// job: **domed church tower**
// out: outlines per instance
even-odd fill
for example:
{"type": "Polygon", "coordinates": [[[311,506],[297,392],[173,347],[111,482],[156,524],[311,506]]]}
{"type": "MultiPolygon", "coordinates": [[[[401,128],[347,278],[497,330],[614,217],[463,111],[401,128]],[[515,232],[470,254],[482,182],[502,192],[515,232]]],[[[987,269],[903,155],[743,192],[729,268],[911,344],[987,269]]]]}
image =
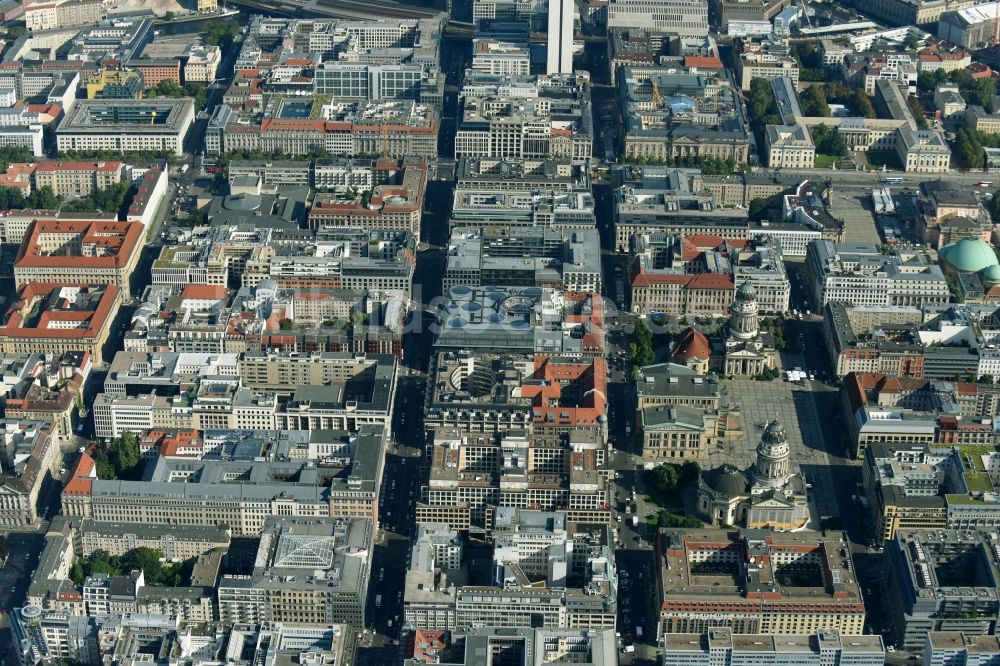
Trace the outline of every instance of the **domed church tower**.
{"type": "Polygon", "coordinates": [[[789,446],[784,426],[777,420],[773,420],[766,425],[757,449],[757,457],[754,472],[754,485],[771,488],[780,488],[787,483],[789,476],[789,446]]]}
{"type": "Polygon", "coordinates": [[[731,308],[731,318],[729,324],[730,334],[732,338],[745,341],[757,338],[759,331],[759,308],[755,290],[749,282],[745,282],[737,289],[731,308]]]}

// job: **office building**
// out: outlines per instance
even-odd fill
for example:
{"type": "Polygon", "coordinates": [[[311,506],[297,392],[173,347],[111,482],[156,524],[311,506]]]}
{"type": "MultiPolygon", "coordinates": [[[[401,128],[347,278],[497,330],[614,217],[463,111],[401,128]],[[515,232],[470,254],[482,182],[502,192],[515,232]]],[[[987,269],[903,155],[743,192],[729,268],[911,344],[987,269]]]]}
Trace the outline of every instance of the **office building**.
{"type": "Polygon", "coordinates": [[[505,229],[486,227],[482,229],[454,227],[449,240],[443,285],[446,290],[459,285],[478,287],[487,285],[537,287],[545,285],[556,286],[567,292],[582,293],[601,293],[600,239],[596,229],[565,231],[555,228],[522,227],[505,229]]]}
{"type": "Polygon", "coordinates": [[[104,347],[119,310],[121,299],[118,287],[111,285],[62,284],[46,282],[33,282],[20,288],[17,300],[8,312],[6,321],[0,328],[0,350],[7,353],[44,353],[57,355],[67,352],[85,352],[98,362],[103,360],[104,347]]]}
{"type": "Polygon", "coordinates": [[[473,52],[472,69],[477,72],[496,75],[525,76],[530,75],[530,50],[527,42],[507,42],[494,39],[476,38],[473,42],[473,52]]]}
{"type": "Polygon", "coordinates": [[[658,636],[674,633],[702,633],[714,627],[729,627],[734,633],[772,635],[803,634],[832,629],[847,634],[861,634],[865,620],[865,610],[860,587],[855,576],[848,543],[841,533],[776,532],[748,529],[733,531],[726,529],[681,530],[661,529],[657,539],[656,554],[657,567],[656,580],[659,608],[658,636]]]}
{"type": "Polygon", "coordinates": [[[315,659],[320,663],[335,666],[354,663],[356,631],[346,624],[308,624],[296,622],[275,622],[266,624],[253,624],[235,623],[229,631],[225,652],[228,662],[237,666],[252,666],[256,664],[282,664],[293,663],[304,658],[315,659]]]}
{"type": "Polygon", "coordinates": [[[985,636],[959,631],[933,631],[927,633],[927,639],[923,651],[923,666],[944,666],[948,664],[956,666],[993,666],[1000,661],[1000,638],[994,635],[985,636]]]}
{"type": "Polygon", "coordinates": [[[123,105],[118,100],[82,100],[77,102],[60,123],[56,131],[57,150],[78,150],[82,151],[107,150],[116,152],[163,151],[179,155],[183,154],[183,141],[195,115],[192,98],[184,98],[171,100],[159,98],[155,100],[145,100],[123,105]]]}
{"type": "Polygon", "coordinates": [[[0,514],[0,524],[5,528],[34,528],[42,518],[39,514],[40,504],[44,499],[40,495],[45,480],[58,474],[59,458],[58,440],[52,433],[49,423],[13,419],[8,413],[8,418],[0,423],[0,514]]]}
{"type": "MultiPolygon", "coordinates": [[[[947,448],[939,444],[891,443],[872,442],[866,449],[863,473],[864,486],[878,542],[891,540],[902,531],[943,528],[993,530],[1000,526],[1000,501],[987,473],[966,469],[960,447],[947,448]]],[[[944,429],[936,438],[941,439],[952,433],[944,429]]]]}
{"type": "Polygon", "coordinates": [[[808,245],[806,262],[809,286],[814,307],[818,310],[833,301],[843,301],[859,306],[925,306],[947,303],[951,297],[944,275],[939,267],[930,263],[922,253],[906,251],[886,255],[873,245],[835,243],[825,240],[815,240],[808,245]]]}
{"type": "MultiPolygon", "coordinates": [[[[438,328],[434,344],[437,350],[449,350],[460,354],[470,351],[486,353],[482,360],[489,365],[501,349],[510,354],[542,354],[554,357],[566,355],[560,362],[567,362],[570,356],[579,358],[582,364],[577,371],[594,362],[594,372],[604,372],[604,336],[605,314],[603,301],[598,293],[566,293],[549,288],[527,287],[471,287],[459,285],[449,289],[434,313],[438,319],[438,328]]],[[[579,378],[591,375],[588,369],[579,378]]],[[[522,396],[534,395],[533,389],[522,396]]]]}
{"type": "Polygon", "coordinates": [[[555,74],[547,76],[509,78],[467,71],[461,97],[461,115],[455,135],[455,157],[510,159],[568,158],[577,161],[589,158],[592,154],[593,132],[589,78],[570,74],[555,74]]]}
{"type": "Polygon", "coordinates": [[[372,522],[357,518],[304,518],[269,516],[263,523],[253,573],[248,576],[222,576],[217,591],[220,621],[227,623],[252,623],[289,622],[311,625],[348,624],[353,632],[365,628],[365,611],[371,566],[372,540],[372,522]]]}
{"type": "Polygon", "coordinates": [[[917,651],[924,649],[930,632],[959,631],[972,635],[995,635],[1000,614],[1000,556],[998,552],[998,538],[995,532],[937,530],[933,531],[917,530],[899,533],[885,546],[887,591],[891,638],[902,650],[917,651]]]}
{"type": "Polygon", "coordinates": [[[363,198],[361,191],[353,189],[332,193],[320,193],[315,196],[308,218],[310,228],[351,227],[373,231],[384,230],[405,230],[419,238],[427,178],[427,166],[422,163],[405,163],[402,168],[378,169],[380,183],[363,191],[367,193],[363,198]]]}
{"type": "Polygon", "coordinates": [[[996,30],[998,18],[995,4],[984,3],[960,8],[943,13],[937,21],[937,35],[942,39],[953,44],[967,48],[976,48],[992,43],[996,30]]]}
{"type": "Polygon", "coordinates": [[[517,628],[570,629],[614,629],[617,606],[618,579],[608,525],[571,522],[564,511],[539,511],[508,507],[497,512],[497,524],[492,536],[493,552],[489,575],[466,578],[467,584],[452,584],[453,570],[443,570],[436,564],[433,551],[418,542],[413,548],[404,593],[405,620],[419,630],[442,629],[461,631],[483,626],[517,628]]]}
{"type": "Polygon", "coordinates": [[[27,605],[20,608],[14,608],[11,613],[11,631],[13,638],[13,649],[7,656],[15,659],[22,666],[33,666],[37,664],[49,664],[71,661],[83,663],[95,663],[99,661],[95,622],[94,618],[76,615],[70,612],[61,610],[45,610],[35,605],[27,605]]]}
{"type": "Polygon", "coordinates": [[[526,629],[484,627],[462,632],[453,632],[437,630],[419,630],[414,632],[412,646],[408,646],[403,666],[418,666],[429,663],[438,663],[459,666],[476,666],[487,663],[497,664],[500,659],[511,666],[531,666],[569,660],[589,666],[615,666],[619,662],[614,632],[610,629],[526,629]]]}
{"type": "Polygon", "coordinates": [[[708,4],[697,0],[610,0],[607,9],[607,25],[609,29],[642,29],[656,32],[676,34],[681,36],[704,37],[708,34],[708,4]]]}
{"type": "Polygon", "coordinates": [[[54,220],[33,222],[23,241],[14,262],[14,281],[17,288],[39,283],[62,281],[84,284],[103,284],[116,286],[122,299],[131,299],[131,279],[143,247],[144,228],[139,222],[107,222],[103,221],[85,222],[54,220]]]}
{"type": "Polygon", "coordinates": [[[585,432],[548,436],[538,435],[526,430],[512,430],[502,433],[485,433],[465,432],[455,427],[441,426],[434,430],[429,479],[416,506],[416,522],[421,525],[445,524],[452,530],[488,533],[495,528],[496,515],[501,509],[530,505],[546,510],[558,510],[563,506],[572,520],[607,524],[611,518],[608,508],[610,486],[601,471],[605,464],[603,448],[598,438],[585,432]],[[501,461],[513,460],[512,456],[525,461],[521,467],[509,468],[501,461]]]}
{"type": "Polygon", "coordinates": [[[549,0],[548,9],[547,54],[546,74],[571,74],[573,70],[573,34],[575,3],[570,0],[549,0]]]}
{"type": "Polygon", "coordinates": [[[717,659],[724,659],[729,666],[749,666],[762,663],[803,666],[821,666],[830,662],[860,666],[882,666],[885,662],[885,650],[881,636],[845,635],[836,630],[821,629],[814,634],[764,636],[753,634],[734,634],[730,628],[716,626],[703,633],[677,633],[664,635],[662,643],[662,666],[710,666],[717,659]]]}
{"type": "Polygon", "coordinates": [[[172,523],[196,526],[229,525],[234,537],[258,535],[267,517],[276,511],[295,517],[346,517],[363,518],[377,525],[377,499],[382,480],[383,460],[386,443],[383,431],[376,427],[361,427],[356,434],[334,431],[333,439],[344,440],[343,455],[323,466],[300,458],[289,462],[249,460],[214,460],[193,461],[182,458],[159,457],[146,481],[101,480],[96,478],[93,460],[85,454],[71,473],[62,494],[63,515],[124,524],[151,524],[172,523]],[[173,481],[181,476],[188,478],[180,495],[173,481]],[[120,500],[124,492],[132,495],[136,501],[124,506],[120,500]]]}

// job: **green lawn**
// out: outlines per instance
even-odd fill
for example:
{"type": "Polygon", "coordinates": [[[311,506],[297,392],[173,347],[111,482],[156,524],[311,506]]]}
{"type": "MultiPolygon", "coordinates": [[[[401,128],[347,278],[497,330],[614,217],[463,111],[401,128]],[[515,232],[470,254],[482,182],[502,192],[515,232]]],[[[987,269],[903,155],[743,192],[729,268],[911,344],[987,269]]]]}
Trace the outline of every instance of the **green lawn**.
{"type": "Polygon", "coordinates": [[[962,458],[963,465],[967,465],[966,455],[970,458],[973,466],[975,470],[981,472],[986,470],[981,458],[982,455],[994,452],[996,448],[990,445],[964,445],[959,447],[962,458]]]}
{"type": "Polygon", "coordinates": [[[815,168],[831,168],[831,165],[835,163],[839,163],[840,157],[818,153],[815,156],[815,168]]]}
{"type": "Polygon", "coordinates": [[[993,487],[989,479],[988,475],[984,473],[967,473],[965,476],[966,483],[970,492],[993,492],[993,487]]]}

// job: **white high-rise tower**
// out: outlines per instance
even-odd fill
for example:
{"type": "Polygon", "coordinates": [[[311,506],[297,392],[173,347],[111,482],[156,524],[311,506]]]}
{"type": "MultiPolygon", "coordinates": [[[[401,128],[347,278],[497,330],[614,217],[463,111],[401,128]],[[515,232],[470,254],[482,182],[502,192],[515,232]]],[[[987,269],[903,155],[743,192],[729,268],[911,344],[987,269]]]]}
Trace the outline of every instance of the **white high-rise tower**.
{"type": "Polygon", "coordinates": [[[547,62],[546,74],[572,74],[574,9],[574,0],[549,0],[548,5],[547,62]]]}

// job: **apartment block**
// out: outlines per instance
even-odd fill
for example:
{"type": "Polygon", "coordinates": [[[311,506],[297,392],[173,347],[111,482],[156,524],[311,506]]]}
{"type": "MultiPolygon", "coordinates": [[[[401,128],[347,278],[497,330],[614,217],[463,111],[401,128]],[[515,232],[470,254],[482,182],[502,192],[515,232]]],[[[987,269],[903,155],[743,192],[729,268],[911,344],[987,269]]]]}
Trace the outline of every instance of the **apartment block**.
{"type": "Polygon", "coordinates": [[[733,49],[737,76],[742,90],[748,91],[753,78],[773,79],[787,76],[796,88],[799,82],[799,68],[786,44],[766,38],[761,40],[752,40],[738,39],[733,41],[733,49]]]}
{"type": "Polygon", "coordinates": [[[119,183],[124,178],[124,164],[116,161],[101,162],[58,162],[14,163],[9,165],[6,172],[0,175],[0,185],[17,189],[26,195],[32,191],[48,186],[57,197],[84,197],[96,190],[108,189],[119,183]]]}
{"type": "Polygon", "coordinates": [[[83,519],[73,526],[77,531],[80,544],[79,556],[88,557],[96,551],[102,551],[111,556],[121,556],[137,548],[146,548],[160,551],[167,561],[180,562],[197,557],[215,549],[228,550],[231,540],[231,531],[226,525],[208,526],[189,526],[164,524],[154,525],[109,523],[83,519]]]}

